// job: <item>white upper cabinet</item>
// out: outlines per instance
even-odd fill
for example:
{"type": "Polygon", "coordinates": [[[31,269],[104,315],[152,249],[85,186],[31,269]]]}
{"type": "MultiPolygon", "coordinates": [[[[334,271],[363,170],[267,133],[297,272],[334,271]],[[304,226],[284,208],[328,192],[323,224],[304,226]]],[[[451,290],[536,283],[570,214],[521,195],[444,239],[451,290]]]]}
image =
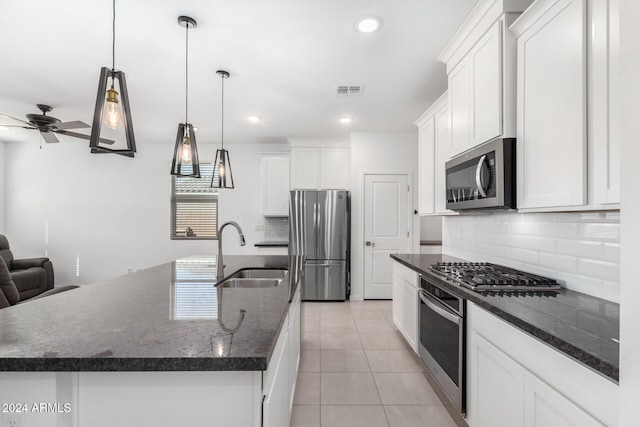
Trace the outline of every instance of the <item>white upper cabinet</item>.
{"type": "Polygon", "coordinates": [[[515,137],[515,39],[507,30],[508,26],[533,0],[480,0],[437,59],[447,65],[450,118],[450,155],[454,156],[497,137],[515,137]]]}
{"type": "Polygon", "coordinates": [[[588,3],[588,22],[592,32],[588,49],[588,83],[589,183],[589,204],[603,204],[620,203],[620,153],[619,102],[620,84],[619,71],[618,2],[609,0],[593,0],[588,3]]]}
{"type": "Polygon", "coordinates": [[[349,190],[350,176],[350,149],[347,142],[331,140],[327,142],[323,139],[313,140],[290,138],[291,150],[290,178],[291,178],[290,186],[292,190],[349,190]]]}
{"type": "Polygon", "coordinates": [[[419,127],[419,215],[435,214],[435,168],[436,164],[435,157],[435,123],[432,116],[429,116],[424,123],[419,118],[420,124],[416,123],[419,127]]]}
{"type": "Polygon", "coordinates": [[[619,117],[617,98],[619,91],[618,64],[618,32],[616,0],[537,0],[509,29],[517,38],[518,57],[517,62],[517,155],[518,209],[534,210],[613,209],[618,207],[620,182],[619,117]]]}
{"type": "Polygon", "coordinates": [[[301,147],[297,147],[291,149],[291,189],[315,189],[319,188],[319,148],[301,147]]]}
{"type": "Polygon", "coordinates": [[[586,201],[587,142],[586,123],[587,104],[586,89],[587,66],[586,55],[586,5],[584,0],[538,0],[511,28],[517,37],[518,56],[517,67],[518,84],[517,125],[517,175],[518,209],[584,205],[586,201]]]}
{"type": "Polygon", "coordinates": [[[445,93],[414,123],[419,129],[419,215],[438,215],[454,213],[446,209],[445,168],[445,162],[449,159],[451,150],[450,127],[450,118],[447,93],[445,93]]]}
{"type": "Polygon", "coordinates": [[[284,217],[288,216],[289,204],[289,155],[263,155],[261,159],[262,189],[262,212],[263,216],[280,216],[284,217]]]}

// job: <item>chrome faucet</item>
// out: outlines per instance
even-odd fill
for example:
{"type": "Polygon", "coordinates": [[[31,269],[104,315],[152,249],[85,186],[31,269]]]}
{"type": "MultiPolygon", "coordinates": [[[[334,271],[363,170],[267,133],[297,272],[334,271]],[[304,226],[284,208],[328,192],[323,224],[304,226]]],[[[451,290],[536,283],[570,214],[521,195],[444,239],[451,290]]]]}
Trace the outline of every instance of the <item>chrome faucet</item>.
{"type": "Polygon", "coordinates": [[[222,247],[222,232],[224,228],[228,225],[234,226],[237,230],[239,234],[240,240],[240,246],[245,246],[246,244],[245,238],[243,232],[241,228],[237,223],[233,221],[229,221],[220,226],[218,233],[218,244],[217,267],[217,281],[219,282],[224,276],[224,269],[222,247]]]}

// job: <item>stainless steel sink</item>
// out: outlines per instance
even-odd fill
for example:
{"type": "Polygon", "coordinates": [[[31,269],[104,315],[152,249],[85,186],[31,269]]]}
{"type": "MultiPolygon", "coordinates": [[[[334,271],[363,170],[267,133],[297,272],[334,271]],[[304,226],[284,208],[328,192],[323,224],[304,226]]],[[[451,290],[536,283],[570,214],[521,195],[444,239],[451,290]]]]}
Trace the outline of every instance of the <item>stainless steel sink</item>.
{"type": "Polygon", "coordinates": [[[283,279],[286,274],[288,270],[284,269],[266,269],[249,268],[238,271],[228,278],[231,279],[236,278],[265,279],[283,279]]]}
{"type": "Polygon", "coordinates": [[[219,287],[232,288],[265,288],[276,287],[282,283],[282,279],[264,278],[234,278],[232,277],[220,283],[219,287]]]}

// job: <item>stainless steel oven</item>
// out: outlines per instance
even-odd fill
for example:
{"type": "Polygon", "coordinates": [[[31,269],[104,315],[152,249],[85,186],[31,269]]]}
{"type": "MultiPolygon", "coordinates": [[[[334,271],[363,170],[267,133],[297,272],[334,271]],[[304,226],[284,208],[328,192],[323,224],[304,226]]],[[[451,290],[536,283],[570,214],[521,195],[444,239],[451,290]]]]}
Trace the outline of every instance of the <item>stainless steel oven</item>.
{"type": "Polygon", "coordinates": [[[516,156],[515,139],[509,138],[507,139],[495,139],[477,147],[446,162],[446,207],[455,211],[472,210],[501,209],[516,209],[516,156]]]}
{"type": "Polygon", "coordinates": [[[419,355],[426,367],[440,385],[453,404],[461,413],[465,413],[465,323],[464,319],[466,306],[464,299],[454,295],[440,287],[426,276],[421,276],[419,323],[419,355]]]}

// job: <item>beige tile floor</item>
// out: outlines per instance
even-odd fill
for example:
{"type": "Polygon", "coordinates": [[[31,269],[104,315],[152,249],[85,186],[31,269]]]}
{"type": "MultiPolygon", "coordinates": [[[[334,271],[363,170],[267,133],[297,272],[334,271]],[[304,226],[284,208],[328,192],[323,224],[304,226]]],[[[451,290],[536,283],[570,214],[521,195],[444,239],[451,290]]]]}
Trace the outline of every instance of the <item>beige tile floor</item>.
{"type": "Polygon", "coordinates": [[[423,368],[413,355],[391,321],[391,301],[365,301],[338,303],[304,303],[303,338],[301,360],[291,422],[291,427],[457,427],[422,373],[423,368]]]}

